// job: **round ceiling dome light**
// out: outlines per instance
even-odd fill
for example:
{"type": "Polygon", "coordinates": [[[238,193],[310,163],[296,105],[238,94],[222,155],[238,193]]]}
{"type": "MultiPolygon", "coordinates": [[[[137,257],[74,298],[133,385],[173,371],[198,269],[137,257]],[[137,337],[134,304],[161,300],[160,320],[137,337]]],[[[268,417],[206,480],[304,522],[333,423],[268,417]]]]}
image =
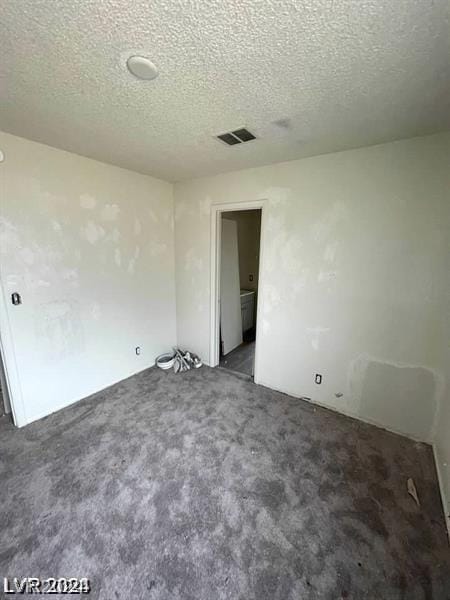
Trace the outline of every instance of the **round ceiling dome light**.
{"type": "Polygon", "coordinates": [[[130,72],[136,77],[143,80],[151,80],[155,79],[159,75],[158,70],[154,63],[148,59],[142,56],[135,55],[128,58],[127,63],[127,67],[130,72]]]}

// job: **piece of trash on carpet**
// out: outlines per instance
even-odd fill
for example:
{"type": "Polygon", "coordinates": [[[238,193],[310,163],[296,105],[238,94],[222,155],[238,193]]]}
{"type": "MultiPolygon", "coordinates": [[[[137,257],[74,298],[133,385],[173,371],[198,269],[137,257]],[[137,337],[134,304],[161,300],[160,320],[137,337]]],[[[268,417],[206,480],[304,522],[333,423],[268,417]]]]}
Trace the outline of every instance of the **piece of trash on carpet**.
{"type": "Polygon", "coordinates": [[[408,492],[412,497],[414,499],[418,506],[420,506],[420,502],[418,496],[415,484],[413,479],[412,478],[408,478],[407,483],[407,490],[408,492]]]}

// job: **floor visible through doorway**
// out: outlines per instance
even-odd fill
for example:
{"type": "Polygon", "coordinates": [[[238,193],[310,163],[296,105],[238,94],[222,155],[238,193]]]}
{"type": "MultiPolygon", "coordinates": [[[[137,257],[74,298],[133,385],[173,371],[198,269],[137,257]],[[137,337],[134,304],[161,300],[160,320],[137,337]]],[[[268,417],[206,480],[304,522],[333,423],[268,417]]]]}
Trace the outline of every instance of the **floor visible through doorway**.
{"type": "Polygon", "coordinates": [[[221,367],[247,375],[251,377],[254,375],[254,365],[255,341],[250,342],[245,342],[226,355],[221,357],[220,362],[221,367]]]}

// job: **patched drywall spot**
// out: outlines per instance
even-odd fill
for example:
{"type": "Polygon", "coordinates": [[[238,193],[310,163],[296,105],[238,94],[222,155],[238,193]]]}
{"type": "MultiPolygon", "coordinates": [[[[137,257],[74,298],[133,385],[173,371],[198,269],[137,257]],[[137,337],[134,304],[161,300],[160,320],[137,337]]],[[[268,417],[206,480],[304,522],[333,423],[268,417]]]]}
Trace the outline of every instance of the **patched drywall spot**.
{"type": "Polygon", "coordinates": [[[325,261],[331,263],[335,261],[338,247],[338,242],[335,241],[330,243],[326,245],[323,257],[325,261]]]}
{"type": "Polygon", "coordinates": [[[281,247],[280,252],[281,267],[287,274],[295,275],[301,272],[303,267],[301,257],[302,242],[297,238],[293,237],[289,237],[281,247]]]}
{"type": "Polygon", "coordinates": [[[17,231],[17,227],[12,223],[6,219],[0,216],[0,249],[4,254],[21,247],[20,238],[17,231]]]}
{"type": "Polygon", "coordinates": [[[9,287],[16,287],[19,282],[19,276],[15,274],[8,274],[6,278],[6,285],[9,287]]]}
{"type": "Polygon", "coordinates": [[[262,321],[262,334],[265,336],[269,334],[271,329],[271,327],[270,323],[267,319],[263,318],[262,321]]]}
{"type": "Polygon", "coordinates": [[[117,242],[121,239],[121,235],[119,230],[116,228],[114,228],[114,229],[106,234],[105,239],[105,240],[110,241],[117,242]]]}
{"type": "Polygon", "coordinates": [[[48,360],[59,360],[71,355],[80,354],[84,349],[84,337],[82,320],[80,317],[78,305],[74,302],[70,301],[52,301],[37,307],[35,319],[36,327],[36,340],[38,344],[38,354],[48,360]]]}
{"type": "Polygon", "coordinates": [[[208,196],[204,199],[200,200],[199,205],[199,209],[201,216],[205,217],[210,215],[210,210],[211,200],[209,196],[208,196]]]}
{"type": "Polygon", "coordinates": [[[317,351],[319,350],[320,340],[323,335],[330,331],[330,328],[317,326],[312,328],[307,328],[306,331],[310,338],[311,346],[313,350],[317,351]]]}
{"type": "Polygon", "coordinates": [[[71,283],[71,285],[76,286],[78,285],[78,271],[75,269],[64,269],[62,273],[62,278],[67,281],[71,283]]]}
{"type": "Polygon", "coordinates": [[[270,284],[265,284],[262,291],[263,295],[263,309],[265,314],[268,314],[278,307],[281,302],[281,296],[279,291],[277,287],[270,284]]]}
{"type": "Polygon", "coordinates": [[[119,206],[115,204],[105,204],[101,210],[101,218],[106,221],[113,221],[117,220],[120,210],[119,206]]]}
{"type": "Polygon", "coordinates": [[[279,205],[287,201],[291,192],[290,188],[278,187],[270,187],[264,191],[263,197],[270,199],[269,200],[269,205],[272,207],[279,207],[279,205]]]}
{"type": "Polygon", "coordinates": [[[203,271],[203,259],[197,256],[194,249],[191,248],[186,251],[185,256],[184,263],[184,267],[186,271],[203,271]]]}
{"type": "Polygon", "coordinates": [[[359,403],[359,411],[368,419],[381,424],[389,424],[389,428],[402,432],[406,432],[422,440],[429,440],[432,429],[439,388],[439,378],[433,370],[426,367],[419,366],[401,365],[372,358],[367,355],[362,355],[352,362],[349,371],[349,388],[351,393],[359,403]]]}
{"type": "Polygon", "coordinates": [[[197,313],[204,313],[207,309],[207,305],[204,300],[205,299],[205,295],[204,294],[201,290],[197,290],[194,295],[194,302],[196,309],[197,313]]]}
{"type": "Polygon", "coordinates": [[[267,216],[266,223],[266,230],[273,235],[277,235],[285,232],[285,218],[283,214],[277,213],[271,213],[267,216]]]}
{"type": "Polygon", "coordinates": [[[133,257],[129,260],[128,267],[128,272],[130,273],[134,273],[136,263],[140,255],[140,248],[136,245],[133,257]]]}
{"type": "Polygon", "coordinates": [[[419,437],[427,438],[433,424],[433,418],[436,407],[434,402],[435,390],[434,376],[432,372],[420,367],[398,367],[393,365],[376,362],[370,362],[365,375],[360,406],[364,409],[364,414],[378,422],[386,422],[399,430],[415,431],[419,437]]]}
{"type": "Polygon", "coordinates": [[[150,218],[154,223],[158,223],[159,221],[159,219],[155,212],[150,208],[148,208],[147,211],[150,218]]]}
{"type": "Polygon", "coordinates": [[[303,268],[289,284],[289,289],[292,299],[295,299],[305,288],[308,284],[308,279],[310,270],[307,268],[303,268]]]}
{"type": "Polygon", "coordinates": [[[97,303],[93,303],[90,309],[91,318],[94,320],[99,320],[101,315],[101,309],[99,304],[97,303]]]}
{"type": "Polygon", "coordinates": [[[115,263],[119,268],[121,265],[121,250],[118,248],[116,248],[114,254],[114,259],[115,263]]]}
{"type": "Polygon", "coordinates": [[[153,257],[162,255],[163,254],[167,251],[167,244],[161,242],[153,241],[149,244],[150,253],[153,257]]]}
{"type": "Polygon", "coordinates": [[[94,209],[96,205],[96,199],[88,193],[85,193],[80,195],[80,206],[85,209],[90,210],[94,209]]]}
{"type": "Polygon", "coordinates": [[[94,244],[98,241],[103,238],[105,234],[105,230],[101,226],[97,225],[92,221],[89,221],[86,226],[82,230],[82,234],[84,238],[92,244],[94,244]]]}
{"type": "Polygon", "coordinates": [[[178,201],[175,205],[175,221],[181,220],[187,213],[188,212],[188,208],[185,202],[181,201],[178,201]]]}
{"type": "Polygon", "coordinates": [[[58,233],[62,233],[62,228],[61,224],[57,221],[53,219],[51,221],[51,226],[54,232],[58,233]]]}
{"type": "Polygon", "coordinates": [[[346,206],[341,202],[335,202],[331,208],[325,214],[321,220],[313,225],[311,229],[312,237],[316,242],[321,243],[326,241],[336,229],[339,224],[346,216],[346,206]]]}
{"type": "Polygon", "coordinates": [[[35,259],[33,251],[30,248],[27,247],[23,248],[19,251],[19,258],[21,261],[27,265],[31,266],[34,262],[35,259]]]}
{"type": "Polygon", "coordinates": [[[335,271],[322,271],[322,270],[318,273],[317,280],[319,283],[323,283],[333,281],[335,280],[337,276],[337,272],[335,271]]]}

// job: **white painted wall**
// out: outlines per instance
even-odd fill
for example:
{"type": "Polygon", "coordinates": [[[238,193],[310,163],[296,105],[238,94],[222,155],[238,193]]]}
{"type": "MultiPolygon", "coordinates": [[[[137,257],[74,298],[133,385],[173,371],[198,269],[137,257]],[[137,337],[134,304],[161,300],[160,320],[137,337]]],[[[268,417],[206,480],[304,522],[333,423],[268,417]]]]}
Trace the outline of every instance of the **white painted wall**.
{"type": "Polygon", "coordinates": [[[316,402],[421,440],[432,441],[435,412],[445,393],[443,356],[450,337],[450,325],[448,321],[450,213],[450,134],[441,134],[199,179],[175,185],[175,224],[178,341],[208,360],[210,329],[209,301],[210,291],[210,204],[267,199],[263,223],[262,277],[259,297],[262,311],[260,347],[257,354],[259,383],[298,396],[307,396],[316,402]],[[314,384],[315,372],[323,373],[323,385],[314,384]]]}
{"type": "Polygon", "coordinates": [[[0,272],[6,309],[0,317],[0,328],[11,387],[18,397],[16,419],[23,425],[129,376],[153,364],[156,356],[171,347],[176,342],[173,236],[173,189],[171,184],[2,133],[0,133],[0,148],[5,154],[5,161],[0,164],[0,272]],[[13,307],[9,298],[13,291],[21,292],[23,305],[13,307]],[[135,346],[141,346],[141,356],[135,354],[135,346]]]}
{"type": "MultiPolygon", "coordinates": [[[[210,237],[210,204],[265,199],[262,305],[261,342],[258,355],[260,383],[317,402],[419,439],[434,442],[437,463],[449,513],[450,485],[450,366],[448,302],[450,291],[450,134],[442,134],[179,183],[175,186],[177,314],[177,342],[209,359],[210,237]],[[315,371],[325,375],[321,387],[312,383],[315,371]]],[[[164,182],[1,133],[0,148],[6,155],[0,166],[0,278],[2,285],[0,324],[2,351],[7,362],[9,387],[15,392],[17,422],[23,425],[153,364],[155,356],[175,343],[172,185],[164,182]],[[24,304],[14,308],[8,299],[13,291],[21,292],[24,304]],[[134,355],[136,345],[143,349],[140,357],[134,355]]]]}

